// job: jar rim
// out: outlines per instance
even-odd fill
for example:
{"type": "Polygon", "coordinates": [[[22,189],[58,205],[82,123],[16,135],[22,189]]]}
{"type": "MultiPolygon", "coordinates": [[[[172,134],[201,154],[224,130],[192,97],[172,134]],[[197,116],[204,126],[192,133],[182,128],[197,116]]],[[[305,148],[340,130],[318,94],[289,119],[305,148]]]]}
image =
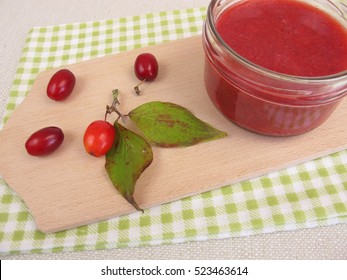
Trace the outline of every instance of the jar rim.
{"type": "MultiPolygon", "coordinates": [[[[228,45],[222,38],[216,29],[214,24],[210,24],[209,26],[215,37],[222,45],[228,52],[231,55],[239,61],[247,66],[272,78],[278,78],[292,82],[304,83],[311,82],[317,82],[317,83],[329,81],[329,82],[333,81],[337,81],[341,79],[347,78],[347,70],[336,73],[330,75],[318,76],[301,76],[282,73],[263,67],[247,59],[241,55],[228,45]]],[[[207,14],[207,18],[210,23],[213,23],[214,21],[212,10],[218,0],[211,0],[211,1],[208,7],[207,14]]]]}

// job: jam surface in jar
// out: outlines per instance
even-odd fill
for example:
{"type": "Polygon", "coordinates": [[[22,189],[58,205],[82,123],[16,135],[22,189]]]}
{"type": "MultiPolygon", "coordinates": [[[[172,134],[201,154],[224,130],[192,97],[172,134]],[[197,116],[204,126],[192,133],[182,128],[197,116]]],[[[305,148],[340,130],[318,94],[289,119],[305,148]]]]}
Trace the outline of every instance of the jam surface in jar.
{"type": "Polygon", "coordinates": [[[250,61],[265,68],[281,73],[298,76],[325,76],[341,72],[347,69],[347,33],[343,25],[327,13],[309,4],[303,2],[290,0],[254,0],[242,2],[231,7],[221,14],[216,23],[216,29],[223,41],[239,54],[250,61]]]}
{"type": "Polygon", "coordinates": [[[224,53],[216,55],[214,37],[208,34],[205,27],[205,51],[206,55],[205,72],[205,87],[214,105],[227,117],[238,125],[252,131],[268,135],[283,136],[296,135],[305,133],[319,126],[331,115],[347,90],[347,75],[341,75],[344,79],[337,93],[334,81],[326,80],[326,76],[344,73],[347,69],[347,32],[345,26],[328,13],[306,2],[297,0],[242,0],[228,7],[212,22],[206,23],[214,26],[216,31],[223,42],[217,42],[224,53]],[[288,75],[296,78],[294,82],[288,81],[288,75]],[[311,81],[323,77],[322,82],[311,81]],[[276,73],[275,79],[268,72],[276,73]],[[230,48],[236,58],[230,55],[230,48]],[[302,92],[307,92],[303,96],[299,96],[302,92]],[[325,95],[319,95],[323,90],[325,95]],[[329,98],[335,95],[339,98],[329,98]]]}

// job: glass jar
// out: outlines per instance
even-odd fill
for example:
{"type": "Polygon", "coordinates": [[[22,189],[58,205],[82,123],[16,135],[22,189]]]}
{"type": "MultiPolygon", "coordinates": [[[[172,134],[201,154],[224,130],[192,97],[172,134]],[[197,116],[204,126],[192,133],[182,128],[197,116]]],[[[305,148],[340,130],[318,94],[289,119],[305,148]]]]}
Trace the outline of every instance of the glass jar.
{"type": "MultiPolygon", "coordinates": [[[[241,0],[212,0],[209,6],[203,32],[203,43],[205,54],[205,69],[204,78],[206,90],[213,104],[229,119],[236,124],[251,131],[266,135],[283,136],[297,135],[308,132],[322,124],[329,117],[341,100],[347,93],[347,70],[333,75],[317,77],[304,77],[282,74],[262,67],[251,62],[240,55],[225,43],[216,30],[216,23],[220,15],[232,5],[238,4],[241,0]]],[[[334,18],[346,27],[346,19],[340,4],[327,0],[307,0],[306,2],[315,6],[334,16],[334,18]]]]}

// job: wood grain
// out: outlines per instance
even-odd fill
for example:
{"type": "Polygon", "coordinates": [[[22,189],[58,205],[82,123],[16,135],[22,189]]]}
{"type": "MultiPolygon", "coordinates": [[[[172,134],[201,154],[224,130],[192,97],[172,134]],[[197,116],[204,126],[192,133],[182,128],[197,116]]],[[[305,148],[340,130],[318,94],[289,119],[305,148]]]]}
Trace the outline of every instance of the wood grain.
{"type": "MultiPolygon", "coordinates": [[[[82,141],[84,131],[88,124],[94,120],[103,118],[106,104],[110,104],[112,100],[111,89],[118,88],[120,92],[120,110],[125,113],[145,102],[157,100],[177,103],[191,110],[195,115],[219,129],[228,132],[228,137],[219,140],[190,147],[170,149],[154,148],[154,161],[137,182],[135,197],[141,207],[147,208],[224,186],[242,180],[248,179],[301,162],[342,150],[347,147],[347,130],[339,124],[347,117],[347,102],[343,101],[327,122],[312,132],[297,137],[271,137],[258,135],[239,128],[224,118],[212,105],[205,91],[203,80],[204,56],[201,43],[201,37],[197,36],[146,48],[107,56],[71,65],[65,66],[75,73],[77,80],[76,86],[71,96],[63,102],[55,102],[47,98],[45,94],[46,86],[51,76],[58,69],[51,69],[40,74],[24,101],[15,111],[6,124],[0,135],[0,173],[10,187],[22,197],[32,214],[39,229],[44,232],[55,232],[131,213],[135,211],[118,193],[112,186],[104,169],[105,158],[94,158],[85,153],[82,141]],[[36,130],[52,124],[63,129],[65,136],[64,144],[51,155],[39,158],[30,156],[26,153],[24,145],[27,138],[36,130]],[[136,96],[132,89],[138,82],[133,73],[133,62],[138,54],[149,50],[158,58],[160,69],[157,81],[142,85],[142,96],[136,96]]],[[[137,129],[129,122],[126,127],[137,129]]]]}

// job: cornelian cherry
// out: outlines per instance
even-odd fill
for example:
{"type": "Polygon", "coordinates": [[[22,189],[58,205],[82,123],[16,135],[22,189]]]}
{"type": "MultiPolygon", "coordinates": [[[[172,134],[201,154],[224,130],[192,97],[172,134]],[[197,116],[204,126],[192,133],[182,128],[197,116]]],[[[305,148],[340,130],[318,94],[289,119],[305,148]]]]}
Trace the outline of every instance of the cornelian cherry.
{"type": "Polygon", "coordinates": [[[116,135],[115,129],[109,122],[102,120],[98,120],[91,123],[87,128],[84,135],[83,141],[86,152],[95,157],[100,157],[104,155],[111,149],[115,139],[116,135]]]}
{"type": "Polygon", "coordinates": [[[27,140],[25,144],[25,147],[28,153],[33,156],[42,156],[47,155],[51,153],[59,147],[62,143],[64,139],[64,134],[62,130],[58,127],[50,126],[51,127],[46,127],[39,130],[33,133],[27,140]]]}
{"type": "Polygon", "coordinates": [[[51,77],[51,78],[47,86],[47,91],[46,89],[47,96],[53,100],[57,101],[61,101],[67,98],[71,93],[72,92],[76,82],[76,79],[74,75],[70,70],[66,69],[62,69],[58,71],[51,77]]]}
{"type": "Polygon", "coordinates": [[[143,53],[139,55],[138,56],[135,61],[134,68],[135,74],[138,79],[142,81],[142,80],[151,81],[155,80],[158,74],[158,69],[159,69],[157,60],[153,54],[149,53],[143,53]]]}
{"type": "Polygon", "coordinates": [[[138,55],[135,61],[134,66],[134,71],[136,76],[140,81],[141,79],[141,83],[134,87],[136,93],[138,94],[140,93],[139,86],[142,82],[149,81],[153,81],[157,78],[159,67],[158,62],[154,55],[150,53],[143,53],[139,55],[138,55]]]}

